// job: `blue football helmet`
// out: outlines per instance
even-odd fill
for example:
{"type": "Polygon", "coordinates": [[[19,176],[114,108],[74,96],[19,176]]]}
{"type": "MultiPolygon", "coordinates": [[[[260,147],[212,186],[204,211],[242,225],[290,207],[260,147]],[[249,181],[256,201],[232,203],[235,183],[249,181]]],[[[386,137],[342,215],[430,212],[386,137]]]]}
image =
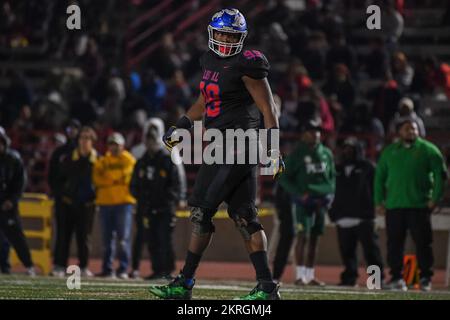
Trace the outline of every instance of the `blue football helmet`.
{"type": "Polygon", "coordinates": [[[228,8],[219,11],[214,14],[208,26],[209,41],[208,45],[211,50],[221,57],[229,57],[240,53],[243,47],[244,41],[247,35],[247,26],[245,18],[237,9],[232,8],[228,8]],[[214,31],[237,34],[239,35],[239,40],[235,43],[222,42],[214,39],[214,31]]]}

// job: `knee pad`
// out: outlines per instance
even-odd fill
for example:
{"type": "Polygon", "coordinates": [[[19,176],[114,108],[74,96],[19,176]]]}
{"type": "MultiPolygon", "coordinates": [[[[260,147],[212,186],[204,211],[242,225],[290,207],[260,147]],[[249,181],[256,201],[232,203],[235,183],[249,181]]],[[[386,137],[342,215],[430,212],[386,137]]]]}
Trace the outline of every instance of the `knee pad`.
{"type": "Polygon", "coordinates": [[[215,232],[215,227],[212,222],[212,218],[214,214],[214,211],[209,210],[197,207],[192,207],[191,210],[190,220],[192,224],[193,228],[193,233],[199,236],[215,232]]]}
{"type": "Polygon", "coordinates": [[[242,207],[238,209],[230,211],[229,214],[234,221],[237,228],[242,235],[245,240],[250,240],[251,235],[263,229],[263,228],[257,217],[257,212],[255,207],[242,207]]]}

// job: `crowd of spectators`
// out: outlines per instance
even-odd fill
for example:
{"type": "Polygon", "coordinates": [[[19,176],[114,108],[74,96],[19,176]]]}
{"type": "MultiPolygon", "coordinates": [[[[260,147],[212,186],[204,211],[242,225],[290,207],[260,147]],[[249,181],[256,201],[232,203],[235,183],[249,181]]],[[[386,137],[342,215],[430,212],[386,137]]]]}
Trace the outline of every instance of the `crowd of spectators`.
{"type": "MultiPolygon", "coordinates": [[[[39,57],[70,64],[66,67],[47,70],[43,85],[37,86],[32,76],[11,68],[3,77],[8,83],[0,92],[0,124],[10,131],[14,144],[22,146],[42,142],[42,137],[36,136],[36,130],[60,131],[70,119],[79,119],[82,124],[92,125],[99,134],[99,141],[103,143],[108,133],[114,130],[126,131],[140,129],[149,117],[159,116],[168,124],[172,124],[197,96],[199,74],[198,59],[207,48],[207,34],[204,27],[178,34],[173,33],[178,20],[150,38],[150,42],[158,41],[162,44],[139,65],[130,70],[126,68],[125,37],[116,35],[118,10],[132,16],[158,5],[158,1],[141,1],[93,3],[85,0],[71,1],[3,1],[0,42],[4,48],[33,48],[46,42],[39,57]],[[69,32],[65,27],[67,6],[74,3],[80,6],[82,14],[82,30],[69,32]]],[[[298,134],[300,124],[311,117],[320,117],[326,136],[338,134],[372,135],[376,151],[381,150],[384,140],[403,112],[409,112],[419,120],[423,111],[422,98],[430,96],[439,99],[448,99],[450,95],[450,66],[431,55],[412,59],[402,50],[402,33],[404,29],[404,1],[376,0],[364,4],[353,1],[304,1],[305,10],[291,10],[289,1],[277,0],[258,3],[261,9],[258,14],[248,17],[250,32],[246,43],[261,50],[273,65],[269,80],[281,106],[280,124],[284,133],[298,134]],[[389,29],[370,39],[367,53],[363,54],[355,50],[351,25],[359,24],[345,14],[351,8],[359,8],[372,3],[380,5],[385,21],[389,21],[389,29]],[[401,111],[407,98],[409,111],[401,111]]],[[[34,169],[42,167],[46,155],[34,150],[21,150],[29,155],[34,169]]],[[[200,0],[193,1],[188,13],[196,10],[207,2],[200,0]]],[[[128,147],[138,142],[138,134],[126,137],[128,147]]],[[[164,9],[163,14],[171,12],[182,4],[176,0],[172,5],[164,9]]],[[[52,142],[60,143],[61,135],[55,135],[52,142]]],[[[427,1],[415,1],[414,5],[427,5],[427,1]]],[[[232,1],[223,1],[223,5],[237,5],[232,1]]],[[[448,14],[444,14],[442,24],[446,24],[448,14]]]]}

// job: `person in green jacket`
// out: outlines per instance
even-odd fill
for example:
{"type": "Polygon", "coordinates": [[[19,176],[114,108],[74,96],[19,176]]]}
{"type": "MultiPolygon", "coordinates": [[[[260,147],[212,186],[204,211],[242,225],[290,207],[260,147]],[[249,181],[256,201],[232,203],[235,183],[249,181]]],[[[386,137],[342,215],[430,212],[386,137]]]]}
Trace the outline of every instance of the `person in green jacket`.
{"type": "Polygon", "coordinates": [[[403,259],[406,235],[408,228],[415,243],[420,273],[420,286],[422,290],[427,291],[431,290],[431,278],[433,274],[432,267],[433,263],[432,240],[431,214],[443,196],[447,170],[442,154],[434,144],[419,137],[417,124],[410,118],[398,124],[397,129],[400,140],[386,147],[383,151],[377,164],[374,188],[374,198],[377,214],[386,216],[387,248],[388,263],[391,269],[391,280],[385,288],[407,291],[407,287],[402,277],[403,259]]]}
{"type": "Polygon", "coordinates": [[[306,123],[303,127],[302,140],[297,147],[286,159],[286,171],[280,178],[280,185],[292,195],[295,212],[297,236],[296,255],[296,285],[325,285],[317,279],[314,274],[315,257],[317,253],[319,237],[324,233],[325,223],[325,215],[333,199],[335,190],[335,170],[332,152],[321,143],[321,131],[319,123],[313,120],[306,123]],[[307,256],[305,261],[305,250],[307,246],[307,256]]]}

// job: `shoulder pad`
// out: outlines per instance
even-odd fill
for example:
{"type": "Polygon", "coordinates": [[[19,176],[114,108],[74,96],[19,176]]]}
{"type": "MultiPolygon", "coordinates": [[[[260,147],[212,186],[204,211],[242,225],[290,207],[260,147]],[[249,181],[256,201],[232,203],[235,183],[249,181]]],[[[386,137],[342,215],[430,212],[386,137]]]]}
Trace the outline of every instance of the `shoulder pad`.
{"type": "Polygon", "coordinates": [[[242,74],[250,77],[256,79],[262,79],[268,76],[270,67],[270,65],[267,59],[261,51],[255,50],[244,50],[240,55],[239,67],[242,74]]]}

